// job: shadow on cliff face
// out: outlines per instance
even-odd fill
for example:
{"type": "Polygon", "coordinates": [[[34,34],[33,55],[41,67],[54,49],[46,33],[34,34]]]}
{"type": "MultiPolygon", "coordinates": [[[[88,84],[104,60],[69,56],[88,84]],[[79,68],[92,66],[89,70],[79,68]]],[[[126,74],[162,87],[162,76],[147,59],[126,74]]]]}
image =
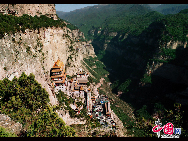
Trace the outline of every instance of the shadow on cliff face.
{"type": "Polygon", "coordinates": [[[176,51],[176,58],[168,63],[164,64],[154,72],[151,76],[152,84],[147,84],[143,87],[139,87],[140,78],[141,79],[145,73],[147,66],[147,62],[153,63],[149,60],[158,52],[159,43],[159,39],[161,39],[161,36],[164,26],[165,25],[154,22],[138,36],[134,36],[129,34],[119,33],[109,41],[111,42],[106,45],[106,49],[103,48],[105,44],[105,40],[107,40],[107,36],[102,35],[104,34],[108,35],[107,31],[103,31],[99,36],[95,36],[95,38],[92,43],[96,52],[97,56],[100,56],[100,60],[105,64],[107,69],[110,73],[109,78],[112,83],[117,83],[118,86],[113,88],[113,92],[117,93],[119,85],[123,83],[128,79],[132,80],[131,84],[128,86],[129,92],[122,94],[121,98],[125,101],[131,104],[134,108],[139,109],[141,108],[143,104],[147,105],[151,105],[153,100],[153,103],[160,101],[166,101],[166,99],[169,99],[169,102],[173,104],[175,99],[174,98],[164,98],[164,95],[167,94],[176,92],[177,93],[186,89],[188,83],[188,79],[184,79],[187,73],[185,64],[188,64],[188,60],[186,56],[187,48],[183,50],[180,46],[176,51]]]}
{"type": "Polygon", "coordinates": [[[152,24],[139,35],[137,36],[126,33],[120,33],[120,32],[114,37],[113,38],[108,36],[108,31],[102,31],[100,35],[95,35],[95,37],[92,43],[93,46],[98,57],[105,65],[110,74],[109,78],[112,83],[117,83],[117,86],[113,88],[113,92],[117,94],[117,87],[124,83],[127,79],[131,79],[132,81],[128,89],[130,90],[133,89],[138,86],[140,80],[143,76],[145,72],[147,66],[147,62],[151,62],[149,59],[153,58],[154,54],[157,52],[158,48],[159,40],[161,37],[161,30],[163,27],[163,25],[159,25],[154,23],[155,24],[152,24]],[[104,42],[108,40],[111,42],[107,43],[104,42]],[[110,40],[108,39],[111,38],[110,40]]]}
{"type": "MultiPolygon", "coordinates": [[[[143,97],[143,100],[139,102],[146,105],[146,103],[151,104],[152,102],[150,101],[157,102],[163,102],[165,106],[166,105],[172,104],[176,102],[180,103],[183,105],[187,105],[187,102],[184,102],[185,97],[186,98],[188,102],[188,93],[187,89],[188,85],[188,55],[187,57],[188,52],[188,48],[183,49],[181,48],[176,50],[176,58],[167,63],[165,63],[151,74],[151,79],[152,83],[148,86],[138,88],[133,94],[135,97],[139,97],[141,98],[143,97]],[[146,98],[144,100],[144,97],[148,97],[146,98]]],[[[131,93],[128,94],[131,95],[131,93]]]]}
{"type": "MultiPolygon", "coordinates": [[[[159,44],[159,40],[161,37],[161,32],[163,28],[163,25],[157,25],[154,22],[149,28],[144,31],[139,35],[135,36],[123,34],[118,33],[115,37],[113,37],[107,45],[106,49],[105,51],[103,47],[105,43],[105,36],[97,36],[93,41],[93,45],[98,56],[101,50],[102,54],[101,61],[105,64],[107,69],[110,73],[109,78],[112,83],[118,82],[118,86],[124,82],[128,79],[132,80],[131,84],[128,86],[129,92],[122,94],[121,98],[126,102],[130,103],[135,109],[135,111],[139,109],[144,105],[147,105],[149,111],[152,111],[153,105],[157,102],[162,102],[166,106],[170,108],[177,100],[178,94],[186,89],[188,83],[188,79],[185,79],[186,74],[188,74],[186,68],[188,65],[186,67],[184,64],[188,63],[188,57],[186,57],[187,49],[183,49],[180,46],[176,51],[176,58],[168,63],[164,64],[155,71],[151,76],[152,84],[147,84],[143,87],[139,87],[139,83],[144,74],[147,67],[147,62],[151,63],[150,58],[151,60],[158,50],[159,44]],[[127,37],[124,40],[120,42],[125,36],[127,37]]],[[[113,93],[117,93],[117,87],[113,88],[113,93]]],[[[181,103],[181,99],[177,102],[181,103]]]]}
{"type": "MultiPolygon", "coordinates": [[[[138,109],[140,109],[145,105],[146,105],[148,113],[152,115],[154,111],[154,105],[157,103],[162,103],[166,109],[173,109],[176,102],[182,104],[182,109],[187,112],[188,108],[188,88],[187,90],[188,84],[188,48],[184,48],[180,47],[176,49],[176,58],[167,63],[165,63],[151,74],[151,84],[146,84],[143,86],[139,86],[140,79],[142,78],[145,73],[147,66],[147,62],[153,63],[149,60],[158,52],[159,42],[158,42],[161,37],[163,26],[162,24],[155,26],[155,23],[148,28],[148,29],[144,31],[138,36],[134,36],[128,35],[121,43],[120,41],[122,34],[117,34],[116,37],[112,38],[110,42],[107,45],[106,51],[103,47],[105,43],[105,38],[103,37],[101,41],[99,36],[93,40],[93,45],[95,49],[97,56],[100,55],[100,51],[102,52],[102,56],[100,60],[105,64],[107,68],[110,73],[109,78],[112,83],[117,83],[118,86],[125,81],[130,78],[132,81],[130,85],[126,88],[130,91],[122,94],[120,98],[126,102],[132,105],[135,114],[138,109]],[[115,50],[120,50],[118,54],[115,50]]],[[[183,118],[186,126],[187,124],[186,120],[188,117],[187,113],[184,113],[183,118]]],[[[117,85],[113,90],[113,93],[117,93],[117,85]]]]}
{"type": "Polygon", "coordinates": [[[168,110],[174,110],[174,104],[179,102],[182,106],[181,107],[181,112],[183,111],[185,112],[181,115],[182,121],[183,122],[182,127],[186,130],[188,130],[187,126],[188,124],[187,120],[188,118],[188,113],[186,112],[188,109],[188,58],[187,53],[188,55],[188,48],[183,49],[181,48],[176,50],[176,58],[167,63],[165,63],[155,71],[151,74],[152,84],[146,84],[145,86],[141,87],[136,87],[138,88],[125,94],[121,97],[123,100],[131,104],[135,109],[134,114],[135,112],[135,115],[137,110],[142,108],[144,104],[145,105],[147,106],[147,111],[151,116],[154,112],[154,105],[157,103],[161,103],[168,110]]]}

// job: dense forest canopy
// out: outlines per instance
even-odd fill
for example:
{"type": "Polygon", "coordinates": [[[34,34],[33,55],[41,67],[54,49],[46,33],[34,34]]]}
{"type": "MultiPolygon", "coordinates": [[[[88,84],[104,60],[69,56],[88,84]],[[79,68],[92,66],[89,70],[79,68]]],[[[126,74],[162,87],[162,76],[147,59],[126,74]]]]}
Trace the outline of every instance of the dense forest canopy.
{"type": "Polygon", "coordinates": [[[99,27],[109,25],[110,25],[112,21],[112,25],[113,24],[111,27],[113,26],[118,27],[116,26],[120,26],[119,29],[120,29],[126,25],[127,23],[124,24],[123,21],[127,19],[128,15],[132,17],[128,19],[136,18],[133,16],[141,15],[145,14],[151,11],[150,7],[148,5],[130,4],[109,4],[107,5],[96,5],[92,7],[87,8],[82,10],[77,10],[67,13],[61,15],[60,13],[59,16],[59,17],[63,19],[67,20],[78,27],[85,35],[87,39],[88,37],[88,31],[93,27],[99,27]],[[118,19],[114,19],[118,17],[120,19],[116,20],[118,19]],[[117,25],[114,25],[114,21],[117,25]]]}
{"type": "Polygon", "coordinates": [[[133,16],[129,15],[121,17],[112,17],[107,20],[103,23],[102,27],[106,27],[108,30],[108,32],[119,32],[123,33],[127,32],[131,33],[135,35],[138,35],[145,29],[154,21],[162,17],[163,15],[157,12],[153,11],[142,15],[135,15],[133,16]]]}
{"type": "Polygon", "coordinates": [[[0,80],[0,96],[1,98],[0,103],[1,107],[0,109],[0,113],[8,115],[11,119],[22,124],[23,128],[23,129],[27,131],[17,136],[36,137],[57,137],[74,136],[75,132],[73,129],[68,126],[66,126],[63,120],[59,118],[54,108],[49,105],[49,96],[45,89],[41,87],[41,83],[40,85],[35,79],[35,77],[32,73],[28,76],[23,72],[21,76],[17,79],[15,76],[12,81],[6,78],[2,80],[0,80]]]}

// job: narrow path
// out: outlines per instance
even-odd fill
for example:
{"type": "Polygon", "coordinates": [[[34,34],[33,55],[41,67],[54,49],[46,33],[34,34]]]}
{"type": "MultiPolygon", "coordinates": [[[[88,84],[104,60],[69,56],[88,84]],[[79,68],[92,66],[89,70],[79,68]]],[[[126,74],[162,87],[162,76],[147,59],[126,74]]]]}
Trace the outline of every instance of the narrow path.
{"type": "Polygon", "coordinates": [[[86,69],[89,74],[89,76],[93,77],[94,78],[96,77],[92,75],[86,67],[86,65],[85,67],[82,63],[81,68],[83,68],[85,71],[86,69]]]}
{"type": "Polygon", "coordinates": [[[111,111],[112,117],[112,118],[116,124],[116,135],[119,137],[127,137],[125,134],[127,131],[123,125],[123,123],[113,111],[111,111]]]}

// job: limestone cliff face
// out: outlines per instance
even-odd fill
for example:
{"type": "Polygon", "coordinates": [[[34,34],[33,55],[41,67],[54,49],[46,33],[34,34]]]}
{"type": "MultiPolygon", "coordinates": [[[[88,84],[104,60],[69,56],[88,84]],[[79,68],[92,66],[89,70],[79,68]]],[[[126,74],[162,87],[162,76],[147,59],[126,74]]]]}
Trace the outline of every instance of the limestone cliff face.
{"type": "Polygon", "coordinates": [[[35,78],[42,86],[42,87],[46,89],[49,94],[52,94],[49,88],[48,83],[50,84],[50,69],[58,58],[65,64],[69,64],[66,66],[67,70],[66,71],[68,75],[73,75],[78,69],[81,65],[81,61],[84,57],[91,56],[95,55],[93,47],[89,44],[85,42],[75,42],[75,39],[82,33],[79,33],[79,30],[72,32],[68,27],[61,28],[57,28],[51,27],[53,28],[42,28],[37,31],[26,29],[25,33],[19,32],[12,35],[5,35],[0,41],[0,69],[1,73],[0,75],[0,79],[7,77],[11,80],[14,76],[19,77],[23,71],[28,75],[32,72],[35,76],[35,78]],[[71,34],[75,37],[73,38],[71,34]],[[77,31],[79,34],[76,34],[77,31]]]}
{"type": "Polygon", "coordinates": [[[54,18],[54,20],[57,20],[57,18],[55,6],[54,4],[0,4],[0,12],[2,13],[9,14],[13,14],[17,16],[22,16],[23,14],[27,14],[33,16],[37,15],[38,16],[42,15],[46,15],[46,16],[54,18]]]}

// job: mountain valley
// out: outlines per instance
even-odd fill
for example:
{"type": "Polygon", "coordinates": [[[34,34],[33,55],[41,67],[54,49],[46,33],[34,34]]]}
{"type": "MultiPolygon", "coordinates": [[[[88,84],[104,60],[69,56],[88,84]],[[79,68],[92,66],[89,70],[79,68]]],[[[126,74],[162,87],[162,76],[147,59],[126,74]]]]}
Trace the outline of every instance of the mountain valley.
{"type": "MultiPolygon", "coordinates": [[[[77,15],[73,11],[66,14],[63,18],[74,24],[84,32],[87,37],[86,38],[91,40],[98,59],[103,62],[109,72],[108,80],[112,83],[111,86],[112,92],[119,96],[124,101],[130,104],[134,110],[134,113],[140,125],[146,128],[143,124],[145,122],[151,122],[155,114],[159,114],[158,117],[164,122],[170,120],[172,123],[175,122],[175,116],[170,116],[170,113],[165,111],[173,110],[174,113],[178,114],[183,114],[181,118],[186,125],[187,114],[182,112],[187,110],[187,79],[187,68],[186,64],[187,60],[186,54],[187,48],[187,13],[184,5],[179,13],[175,14],[164,15],[152,10],[146,6],[138,5],[134,5],[134,14],[131,10],[133,5],[126,4],[121,6],[123,11],[128,11],[124,13],[113,12],[112,16],[107,15],[103,17],[103,21],[100,19],[93,21],[93,15],[85,11],[77,11],[78,15],[78,19],[71,19],[72,14],[77,15]],[[180,104],[182,108],[181,112],[178,113],[172,108],[177,106],[176,103],[180,104]],[[156,105],[159,105],[164,109],[161,116],[157,111],[156,105]],[[79,15],[79,13],[84,12],[89,15],[79,15]],[[142,13],[138,11],[142,9],[142,13]],[[84,18],[86,20],[78,20],[84,18]]],[[[177,121],[176,122],[177,126],[183,126],[186,131],[186,126],[177,121]]],[[[148,132],[146,136],[151,136],[152,132],[148,132]]],[[[105,12],[98,11],[95,12],[100,12],[104,15],[105,12]]],[[[116,5],[108,5],[110,6],[119,7],[116,5]]],[[[171,5],[175,7],[180,5],[171,5]]],[[[109,11],[113,9],[109,7],[109,11]]],[[[157,7],[162,7],[162,5],[157,7]]]]}
{"type": "Polygon", "coordinates": [[[157,137],[158,135],[151,130],[156,125],[156,121],[160,120],[163,126],[169,122],[173,124],[174,128],[180,128],[180,133],[178,137],[187,137],[188,125],[188,115],[186,111],[188,110],[188,50],[187,46],[188,36],[188,13],[187,4],[100,4],[68,12],[56,11],[54,4],[0,4],[0,106],[0,136],[5,137],[157,137]]]}

